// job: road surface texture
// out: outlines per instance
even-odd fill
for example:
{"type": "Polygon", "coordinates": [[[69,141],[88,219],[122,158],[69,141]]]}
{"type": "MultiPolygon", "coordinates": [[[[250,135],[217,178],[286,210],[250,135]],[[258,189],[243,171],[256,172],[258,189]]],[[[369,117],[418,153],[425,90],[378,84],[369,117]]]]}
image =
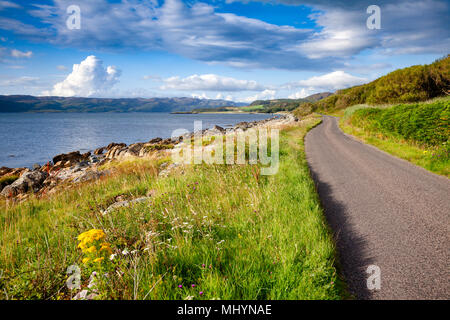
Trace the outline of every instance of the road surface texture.
{"type": "Polygon", "coordinates": [[[323,116],[323,123],[310,131],[306,138],[306,154],[327,218],[336,240],[342,272],[349,286],[349,291],[359,299],[450,299],[450,181],[446,177],[441,177],[361,142],[343,133],[338,126],[337,117],[323,116]],[[369,290],[366,283],[369,275],[366,271],[369,265],[379,266],[381,273],[381,290],[369,290]]]}

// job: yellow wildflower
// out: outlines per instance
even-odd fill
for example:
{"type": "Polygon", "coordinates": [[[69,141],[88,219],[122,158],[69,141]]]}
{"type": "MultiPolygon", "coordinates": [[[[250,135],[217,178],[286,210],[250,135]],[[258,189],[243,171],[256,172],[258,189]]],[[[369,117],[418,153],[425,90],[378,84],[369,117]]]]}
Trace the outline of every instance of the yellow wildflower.
{"type": "Polygon", "coordinates": [[[91,259],[88,258],[84,258],[83,260],[82,258],[82,263],[85,264],[91,259]]]}
{"type": "Polygon", "coordinates": [[[94,262],[100,262],[104,260],[104,257],[102,257],[94,259],[94,262]]]}
{"type": "Polygon", "coordinates": [[[97,251],[95,250],[97,250],[95,246],[92,246],[90,247],[85,250],[84,251],[88,253],[92,253],[97,251]]]}
{"type": "Polygon", "coordinates": [[[109,243],[102,243],[101,246],[100,251],[106,251],[110,253],[112,253],[112,250],[109,243]]]}

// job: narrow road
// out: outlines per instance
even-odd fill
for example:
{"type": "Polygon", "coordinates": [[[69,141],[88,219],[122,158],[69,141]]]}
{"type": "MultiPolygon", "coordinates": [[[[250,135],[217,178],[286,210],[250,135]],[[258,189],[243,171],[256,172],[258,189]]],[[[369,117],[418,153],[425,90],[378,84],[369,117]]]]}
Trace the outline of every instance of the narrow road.
{"type": "Polygon", "coordinates": [[[337,118],[324,115],[323,123],[310,131],[306,138],[306,151],[307,159],[323,205],[327,219],[334,233],[338,249],[340,264],[351,293],[360,299],[450,299],[450,180],[434,174],[358,141],[344,134],[338,127],[337,118]],[[369,265],[379,266],[381,273],[381,286],[379,290],[369,290],[366,283],[369,275],[366,271],[369,265]]]}

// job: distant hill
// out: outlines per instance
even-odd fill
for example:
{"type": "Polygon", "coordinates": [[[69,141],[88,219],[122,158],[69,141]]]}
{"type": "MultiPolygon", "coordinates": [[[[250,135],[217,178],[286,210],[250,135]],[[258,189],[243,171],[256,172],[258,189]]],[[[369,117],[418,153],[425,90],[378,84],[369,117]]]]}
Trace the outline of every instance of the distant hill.
{"type": "Polygon", "coordinates": [[[301,105],[305,103],[311,102],[315,102],[330,96],[333,93],[327,92],[322,92],[324,93],[319,93],[308,96],[304,98],[298,99],[284,99],[262,100],[257,100],[251,103],[249,107],[256,107],[254,108],[260,107],[259,113],[260,112],[274,113],[280,111],[291,111],[297,108],[301,105]]]}
{"type": "Polygon", "coordinates": [[[226,106],[242,106],[246,103],[239,103],[223,100],[218,100],[200,99],[184,97],[178,98],[123,98],[117,99],[99,98],[61,97],[40,97],[21,95],[0,95],[0,112],[161,112],[190,111],[196,108],[214,108],[226,106]]]}
{"type": "Polygon", "coordinates": [[[308,102],[315,102],[323,99],[328,97],[332,95],[334,93],[328,92],[321,92],[323,93],[319,93],[311,95],[305,98],[308,102]]]}
{"type": "Polygon", "coordinates": [[[333,95],[313,103],[307,103],[303,104],[293,112],[299,116],[307,114],[313,111],[327,111],[346,108],[346,107],[359,104],[366,104],[370,105],[413,102],[424,101],[436,97],[450,95],[450,54],[445,57],[440,59],[429,65],[418,65],[394,71],[371,82],[366,84],[338,91],[333,95]]]}

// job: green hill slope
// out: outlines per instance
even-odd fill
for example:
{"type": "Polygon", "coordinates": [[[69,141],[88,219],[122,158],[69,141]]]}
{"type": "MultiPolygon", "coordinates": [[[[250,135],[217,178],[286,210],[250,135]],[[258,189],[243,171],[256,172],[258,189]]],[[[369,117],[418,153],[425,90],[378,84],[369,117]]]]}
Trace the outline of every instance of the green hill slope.
{"type": "Polygon", "coordinates": [[[436,97],[450,94],[450,54],[445,57],[440,59],[429,65],[418,65],[394,71],[367,84],[353,87],[338,91],[333,95],[313,103],[307,103],[300,106],[293,112],[298,116],[302,116],[313,111],[332,111],[338,109],[343,109],[350,106],[360,104],[367,104],[371,105],[391,103],[403,103],[423,101],[436,97]]]}
{"type": "Polygon", "coordinates": [[[304,98],[298,99],[285,99],[263,100],[257,100],[250,104],[250,107],[259,107],[263,110],[258,112],[274,113],[281,111],[291,111],[305,104],[315,102],[330,96],[333,94],[329,92],[323,92],[308,96],[304,98]]]}

